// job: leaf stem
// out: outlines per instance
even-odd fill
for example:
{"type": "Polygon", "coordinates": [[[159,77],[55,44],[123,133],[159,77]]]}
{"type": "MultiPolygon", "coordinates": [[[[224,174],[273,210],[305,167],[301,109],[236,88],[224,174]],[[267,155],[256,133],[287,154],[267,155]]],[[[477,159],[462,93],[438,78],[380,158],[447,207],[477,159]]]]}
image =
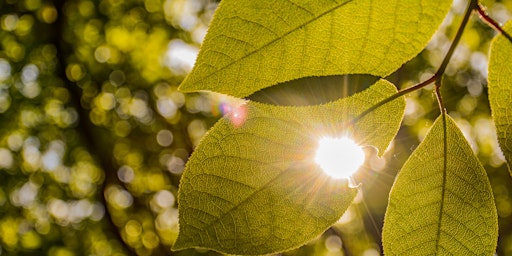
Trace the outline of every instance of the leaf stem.
{"type": "Polygon", "coordinates": [[[440,90],[441,84],[441,80],[436,80],[435,85],[435,93],[437,100],[440,111],[443,116],[443,120],[445,118],[444,116],[446,113],[446,109],[444,106],[443,100],[442,97],[440,90]]]}
{"type": "Polygon", "coordinates": [[[481,20],[489,26],[495,30],[500,33],[512,43],[512,36],[503,29],[497,21],[490,17],[486,11],[486,9],[482,4],[478,3],[475,9],[478,13],[481,20]]]}
{"type": "MultiPolygon", "coordinates": [[[[380,107],[404,95],[409,93],[420,89],[432,83],[436,83],[436,90],[438,90],[441,85],[441,79],[444,74],[446,69],[455,50],[461,39],[463,32],[467,25],[473,10],[477,10],[479,5],[477,0],[470,0],[466,10],[462,21],[459,27],[450,47],[437,71],[433,76],[426,80],[413,86],[400,90],[395,94],[379,102],[363,112],[351,120],[350,124],[353,124],[361,119],[368,114],[380,107]]],[[[441,111],[444,111],[442,101],[440,101],[440,107],[441,111]]],[[[438,96],[438,101],[440,98],[438,96]]]]}

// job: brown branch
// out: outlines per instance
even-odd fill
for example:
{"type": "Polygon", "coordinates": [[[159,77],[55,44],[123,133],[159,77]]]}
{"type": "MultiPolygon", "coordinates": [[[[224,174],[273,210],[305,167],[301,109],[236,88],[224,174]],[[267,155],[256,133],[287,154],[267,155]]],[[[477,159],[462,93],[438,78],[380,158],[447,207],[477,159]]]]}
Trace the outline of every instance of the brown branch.
{"type": "MultiPolygon", "coordinates": [[[[379,102],[363,112],[350,121],[349,125],[353,124],[361,119],[378,108],[404,95],[409,93],[420,89],[432,83],[436,83],[436,87],[441,87],[441,79],[444,74],[452,56],[454,54],[455,50],[461,39],[465,28],[467,26],[468,22],[473,10],[478,7],[478,0],[471,0],[468,5],[462,21],[459,27],[455,37],[452,42],[449,49],[442,62],[435,74],[427,80],[417,84],[408,88],[403,89],[399,91],[395,94],[379,102]]],[[[443,110],[443,105],[440,105],[440,109],[443,110]]]]}
{"type": "Polygon", "coordinates": [[[509,33],[505,31],[497,21],[490,17],[486,11],[486,9],[482,4],[478,3],[475,9],[478,13],[481,20],[489,26],[495,30],[500,33],[512,43],[512,37],[509,33]]]}

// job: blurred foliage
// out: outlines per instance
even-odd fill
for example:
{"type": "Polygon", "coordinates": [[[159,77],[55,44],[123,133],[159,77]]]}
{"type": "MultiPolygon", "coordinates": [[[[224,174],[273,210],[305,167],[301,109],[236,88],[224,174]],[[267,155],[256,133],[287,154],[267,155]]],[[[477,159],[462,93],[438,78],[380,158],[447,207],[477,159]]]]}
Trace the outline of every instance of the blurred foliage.
{"type": "MultiPolygon", "coordinates": [[[[66,1],[32,0],[3,0],[0,6],[0,255],[212,255],[216,253],[201,250],[169,251],[178,233],[178,217],[176,199],[180,176],[189,155],[202,136],[221,114],[222,104],[230,100],[221,95],[197,94],[181,94],[176,88],[190,70],[217,3],[210,0],[83,0],[66,1]]],[[[474,16],[450,64],[442,87],[448,111],[462,129],[490,176],[500,219],[499,255],[512,255],[512,182],[497,143],[488,105],[486,84],[488,47],[494,32],[474,16]]],[[[282,255],[380,255],[380,235],[388,194],[395,175],[405,160],[423,137],[438,113],[431,86],[408,95],[404,125],[384,159],[375,158],[367,164],[369,171],[357,178],[363,182],[362,192],[340,221],[320,237],[304,246],[282,255]]],[[[428,78],[441,62],[460,21],[466,1],[455,1],[453,9],[440,30],[422,53],[388,78],[401,88],[406,87],[428,78]]],[[[491,16],[502,22],[511,18],[512,1],[483,0],[491,16]]]]}

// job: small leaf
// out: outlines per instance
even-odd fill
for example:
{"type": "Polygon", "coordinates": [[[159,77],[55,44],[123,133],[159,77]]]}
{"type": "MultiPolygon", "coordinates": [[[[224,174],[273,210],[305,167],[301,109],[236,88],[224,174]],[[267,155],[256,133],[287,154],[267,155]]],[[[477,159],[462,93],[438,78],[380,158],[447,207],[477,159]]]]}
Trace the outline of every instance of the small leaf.
{"type": "Polygon", "coordinates": [[[304,77],[349,74],[367,74],[383,77],[390,74],[421,51],[426,45],[449,10],[452,1],[444,0],[419,1],[415,0],[324,0],[310,1],[288,0],[223,0],[219,6],[204,41],[195,66],[179,89],[185,92],[209,90],[243,98],[261,89],[280,83],[304,77]]]}
{"type": "Polygon", "coordinates": [[[348,187],[345,179],[333,179],[324,174],[314,162],[315,150],[319,138],[328,135],[339,135],[352,132],[353,139],[361,145],[374,145],[382,154],[398,131],[406,104],[402,96],[361,118],[349,131],[346,123],[376,103],[396,93],[396,88],[389,82],[381,80],[368,89],[350,97],[322,105],[298,107],[266,105],[252,101],[241,107],[245,111],[233,112],[219,121],[205,136],[188,162],[180,183],[179,194],[180,233],[173,249],[177,250],[193,247],[203,247],[231,254],[265,254],[279,252],[297,247],[318,236],[338,220],[354,198],[357,190],[348,187]],[[240,118],[238,113],[247,115],[242,122],[232,122],[234,117],[240,118]]]}
{"type": "Polygon", "coordinates": [[[386,255],[493,255],[497,246],[498,230],[497,215],[491,188],[484,169],[474,154],[461,132],[452,119],[448,116],[445,124],[442,117],[438,118],[424,140],[406,162],[397,177],[392,189],[383,229],[383,247],[386,255]]]}
{"type": "MultiPolygon", "coordinates": [[[[512,42],[500,34],[493,41],[491,45],[489,65],[488,85],[489,91],[489,100],[493,118],[496,128],[499,142],[502,150],[509,165],[509,171],[512,164],[512,63],[511,59],[512,53],[512,42]]],[[[505,30],[512,34],[512,21],[505,24],[505,30]]]]}

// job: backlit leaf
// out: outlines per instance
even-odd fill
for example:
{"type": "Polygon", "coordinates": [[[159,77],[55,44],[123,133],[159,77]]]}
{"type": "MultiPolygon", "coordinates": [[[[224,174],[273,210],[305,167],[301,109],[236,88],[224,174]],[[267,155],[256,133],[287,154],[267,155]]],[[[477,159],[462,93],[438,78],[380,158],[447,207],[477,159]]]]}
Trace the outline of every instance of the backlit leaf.
{"type": "Polygon", "coordinates": [[[444,125],[442,117],[437,120],[424,140],[412,154],[398,175],[392,189],[383,229],[383,247],[386,255],[493,255],[496,247],[498,234],[497,215],[490,184],[484,169],[474,154],[461,132],[452,119],[448,116],[444,125]]]}
{"type": "Polygon", "coordinates": [[[290,0],[223,0],[219,6],[204,41],[195,66],[179,89],[185,92],[208,90],[227,94],[237,97],[245,97],[259,90],[279,83],[304,77],[346,74],[368,74],[383,77],[393,72],[423,49],[450,8],[451,1],[447,0],[420,1],[416,0],[324,0],[312,1],[290,0]]]}
{"type": "MultiPolygon", "coordinates": [[[[510,167],[512,163],[512,63],[511,59],[512,55],[512,43],[503,36],[499,35],[493,40],[490,51],[489,70],[488,80],[489,96],[489,100],[493,119],[496,127],[498,138],[501,148],[510,167]]],[[[512,22],[508,22],[505,27],[508,33],[512,33],[512,22]]]]}
{"type": "Polygon", "coordinates": [[[174,249],[183,249],[193,247],[202,247],[232,254],[264,254],[282,251],[297,247],[318,236],[338,220],[354,198],[357,189],[348,187],[346,180],[329,178],[313,160],[319,138],[326,135],[337,136],[349,133],[358,144],[375,146],[382,154],[398,131],[405,107],[404,98],[399,98],[379,108],[355,122],[351,129],[346,124],[360,113],[382,100],[396,93],[396,88],[389,82],[381,80],[370,88],[355,95],[322,105],[296,107],[267,105],[262,103],[250,102],[233,111],[217,123],[203,139],[189,160],[181,180],[178,197],[180,230],[174,249]]]}

